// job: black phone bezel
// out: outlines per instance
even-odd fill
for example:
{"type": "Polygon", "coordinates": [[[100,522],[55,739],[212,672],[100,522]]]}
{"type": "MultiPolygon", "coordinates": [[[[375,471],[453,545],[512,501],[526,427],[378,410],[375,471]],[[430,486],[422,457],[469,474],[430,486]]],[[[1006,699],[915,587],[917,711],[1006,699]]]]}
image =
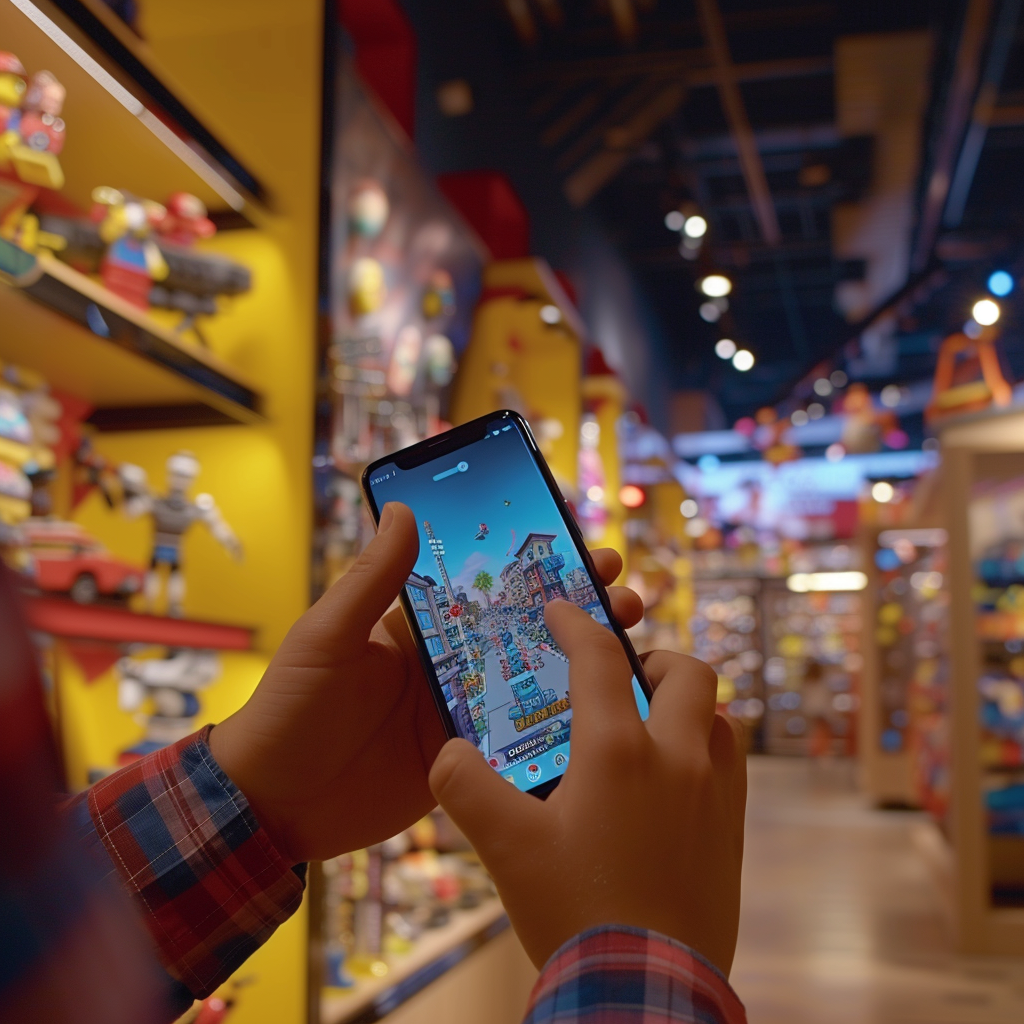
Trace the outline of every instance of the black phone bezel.
{"type": "MultiPolygon", "coordinates": [[[[517,411],[499,410],[371,462],[361,473],[361,490],[376,527],[379,523],[380,513],[369,483],[371,476],[382,467],[393,463],[401,469],[414,468],[482,439],[499,424],[504,425],[510,421],[517,426],[554,500],[571,539],[590,574],[597,594],[615,633],[622,644],[634,674],[649,703],[654,695],[640,660],[628,637],[613,615],[607,591],[600,579],[582,533],[541,452],[527,421],[517,411]]],[[[404,585],[400,594],[401,607],[414,641],[437,709],[448,738],[456,738],[458,734],[445,700],[425,644],[415,624],[415,616],[404,585]]],[[[524,791],[542,799],[555,789],[561,779],[561,775],[524,791]]]]}

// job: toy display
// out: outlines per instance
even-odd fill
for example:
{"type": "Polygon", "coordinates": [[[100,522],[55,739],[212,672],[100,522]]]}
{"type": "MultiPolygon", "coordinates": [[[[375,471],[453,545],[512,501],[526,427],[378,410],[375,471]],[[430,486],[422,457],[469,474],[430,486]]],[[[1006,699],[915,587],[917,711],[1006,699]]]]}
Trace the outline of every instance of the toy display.
{"type": "Polygon", "coordinates": [[[763,722],[765,713],[762,642],[759,611],[760,581],[752,579],[697,580],[694,585],[695,607],[690,622],[694,656],[710,665],[718,674],[718,704],[728,707],[729,712],[746,726],[752,750],[763,750],[763,722]]]}
{"type": "Polygon", "coordinates": [[[407,831],[378,846],[324,861],[325,889],[324,939],[327,952],[328,986],[350,988],[361,977],[386,977],[396,959],[409,952],[423,933],[447,924],[454,911],[469,909],[494,896],[494,887],[475,855],[439,809],[407,831]]]}
{"type": "Polygon", "coordinates": [[[181,544],[184,536],[194,523],[203,522],[217,541],[236,559],[242,559],[242,545],[222,517],[212,496],[203,493],[191,499],[187,492],[200,472],[200,463],[190,452],[178,452],[167,460],[167,492],[159,496],[150,490],[145,472],[139,467],[128,464],[119,467],[125,494],[125,513],[132,518],[148,515],[153,521],[154,538],[150,568],[145,580],[144,593],[149,610],[154,611],[161,589],[160,569],[165,566],[169,572],[166,591],[168,615],[182,617],[185,584],[182,568],[181,544]]]}
{"type": "Polygon", "coordinates": [[[822,745],[822,752],[853,754],[855,743],[855,723],[863,658],[861,654],[862,600],[859,593],[835,592],[792,593],[782,580],[765,581],[763,606],[765,618],[765,656],[764,675],[766,691],[765,749],[768,753],[805,755],[811,752],[813,719],[823,719],[832,733],[822,745]],[[821,665],[821,687],[825,700],[815,691],[812,702],[803,691],[810,663],[821,665]]]}
{"type": "Polygon", "coordinates": [[[1012,399],[1012,388],[1004,377],[995,343],[1000,334],[996,326],[979,327],[976,338],[958,331],[944,339],[938,353],[932,399],[925,411],[926,422],[933,423],[951,415],[978,411],[993,405],[1000,407],[1008,406],[1012,399]]]}
{"type": "Polygon", "coordinates": [[[774,408],[764,407],[757,412],[755,419],[757,425],[752,438],[753,444],[762,454],[766,461],[775,465],[796,460],[802,456],[802,449],[787,442],[785,436],[791,426],[789,417],[780,418],[774,408]]]}
{"type": "Polygon", "coordinates": [[[904,435],[898,435],[899,420],[891,410],[878,409],[867,387],[860,382],[851,384],[843,398],[841,410],[844,417],[842,436],[842,445],[846,452],[853,454],[861,454],[879,451],[884,444],[894,447],[900,447],[906,443],[904,435]],[[890,444],[902,439],[902,444],[890,444]]]}
{"type": "Polygon", "coordinates": [[[66,94],[65,89],[49,71],[37,71],[29,80],[25,69],[16,55],[0,50],[0,175],[7,174],[31,188],[17,191],[15,199],[0,210],[0,233],[6,238],[14,228],[15,222],[35,198],[40,188],[59,189],[64,185],[64,176],[58,158],[64,144],[65,126],[61,114],[66,94]]]}
{"type": "Polygon", "coordinates": [[[46,519],[28,519],[20,525],[21,543],[28,555],[28,564],[24,570],[27,582],[41,591],[66,594],[79,603],[92,603],[103,597],[123,600],[142,590],[146,571],[114,557],[77,523],[46,519]]]}
{"type": "Polygon", "coordinates": [[[220,661],[215,652],[189,649],[172,649],[162,658],[123,657],[116,663],[119,675],[118,702],[120,709],[134,714],[145,730],[143,738],[119,754],[119,764],[124,765],[183,738],[195,730],[200,704],[197,694],[217,679],[221,672],[220,661]],[[142,711],[151,701],[152,712],[142,711]]]}

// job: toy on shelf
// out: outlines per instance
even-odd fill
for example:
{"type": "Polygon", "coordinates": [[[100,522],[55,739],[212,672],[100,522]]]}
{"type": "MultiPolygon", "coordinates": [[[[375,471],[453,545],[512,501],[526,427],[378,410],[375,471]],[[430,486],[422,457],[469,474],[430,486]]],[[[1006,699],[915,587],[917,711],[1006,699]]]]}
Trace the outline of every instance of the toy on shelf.
{"type": "Polygon", "coordinates": [[[22,543],[28,554],[28,565],[25,572],[28,583],[42,591],[66,594],[78,603],[89,604],[102,597],[125,599],[142,589],[145,576],[144,570],[114,557],[78,524],[58,520],[30,518],[20,526],[22,543]]]}
{"type": "Polygon", "coordinates": [[[181,544],[184,536],[193,523],[200,521],[206,525],[215,539],[235,558],[241,560],[242,544],[222,517],[212,496],[202,493],[192,500],[187,493],[200,471],[200,463],[192,453],[181,451],[167,459],[167,493],[159,496],[150,490],[145,472],[138,466],[124,464],[119,468],[125,495],[125,512],[132,519],[146,514],[153,520],[154,538],[150,568],[145,580],[144,592],[148,609],[153,612],[161,591],[160,570],[165,565],[169,572],[166,591],[168,615],[182,617],[185,582],[181,570],[181,544]]]}
{"type": "Polygon", "coordinates": [[[925,421],[929,424],[948,416],[984,410],[990,406],[1005,407],[1012,403],[1012,387],[1004,377],[995,344],[1000,332],[996,326],[981,327],[977,337],[973,338],[962,332],[952,334],[943,340],[939,348],[934,381],[933,397],[925,411],[925,421]]]}
{"type": "Polygon", "coordinates": [[[867,387],[862,382],[852,383],[842,400],[841,409],[844,418],[841,441],[846,452],[852,454],[867,454],[879,451],[884,444],[899,440],[899,420],[891,410],[881,410],[877,408],[867,387]]]}
{"type": "Polygon", "coordinates": [[[100,238],[108,247],[100,265],[100,272],[103,283],[109,290],[139,308],[149,310],[149,293],[154,283],[168,277],[169,268],[153,237],[155,226],[166,217],[166,209],[160,204],[105,186],[93,190],[94,207],[91,216],[98,225],[100,238]]]}
{"type": "Polygon", "coordinates": [[[217,653],[209,651],[181,648],[169,650],[164,658],[122,658],[116,663],[119,674],[118,703],[122,711],[136,712],[145,729],[144,738],[119,754],[119,764],[124,765],[175,742],[190,734],[195,728],[195,718],[201,708],[197,693],[206,688],[220,676],[221,668],[217,653]],[[152,701],[153,713],[141,712],[147,701],[152,701]]]}
{"type": "Polygon", "coordinates": [[[30,188],[18,191],[12,203],[8,203],[0,213],[0,232],[9,229],[8,217],[15,212],[18,220],[36,196],[39,188],[60,189],[64,183],[63,171],[57,158],[63,147],[65,136],[65,125],[61,116],[66,90],[49,71],[39,71],[29,79],[18,57],[11,53],[0,50],[0,172],[10,175],[30,188]]]}

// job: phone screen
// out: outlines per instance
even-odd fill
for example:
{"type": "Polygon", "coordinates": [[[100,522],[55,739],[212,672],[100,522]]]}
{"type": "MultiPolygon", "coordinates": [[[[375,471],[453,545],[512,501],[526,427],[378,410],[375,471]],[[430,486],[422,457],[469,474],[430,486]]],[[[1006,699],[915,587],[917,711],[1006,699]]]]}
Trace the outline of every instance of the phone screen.
{"type": "MultiPolygon", "coordinates": [[[[564,773],[569,760],[572,711],[568,683],[568,661],[545,626],[544,605],[555,597],[574,601],[608,629],[612,628],[585,563],[566,525],[559,496],[553,494],[517,421],[494,420],[484,437],[413,468],[403,469],[393,462],[377,464],[366,479],[378,509],[393,499],[411,507],[420,530],[420,554],[406,587],[411,612],[457,734],[475,744],[496,772],[525,792],[552,782],[564,773]]],[[[633,688],[642,719],[650,713],[647,698],[634,675],[633,688]]]]}

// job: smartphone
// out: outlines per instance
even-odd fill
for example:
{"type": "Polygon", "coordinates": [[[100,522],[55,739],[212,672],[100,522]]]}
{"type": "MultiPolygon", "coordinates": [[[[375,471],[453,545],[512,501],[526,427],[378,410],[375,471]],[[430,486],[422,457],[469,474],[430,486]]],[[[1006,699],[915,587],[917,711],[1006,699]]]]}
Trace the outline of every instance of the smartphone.
{"type": "Polygon", "coordinates": [[[619,638],[633,668],[633,689],[641,718],[648,718],[651,689],[639,660],[623,629],[612,618],[608,596],[598,577],[580,531],[524,418],[512,411],[497,411],[372,463],[363,473],[362,489],[376,523],[386,502],[399,501],[411,507],[419,526],[421,551],[400,598],[448,737],[463,737],[476,745],[493,769],[521,790],[542,797],[551,792],[565,772],[570,757],[572,718],[567,659],[545,626],[544,606],[555,597],[574,601],[619,638]]]}

